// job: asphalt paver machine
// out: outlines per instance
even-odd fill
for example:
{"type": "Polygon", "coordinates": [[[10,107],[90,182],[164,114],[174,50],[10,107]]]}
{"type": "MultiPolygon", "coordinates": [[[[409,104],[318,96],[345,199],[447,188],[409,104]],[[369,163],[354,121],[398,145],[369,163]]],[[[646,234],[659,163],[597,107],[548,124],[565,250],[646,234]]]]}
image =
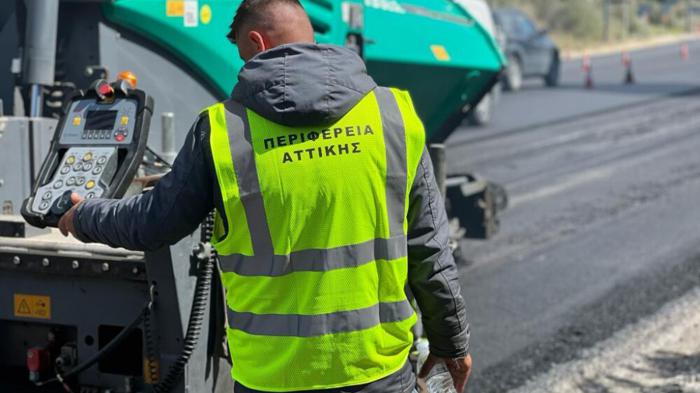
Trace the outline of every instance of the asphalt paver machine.
{"type": "MultiPolygon", "coordinates": [[[[217,274],[215,254],[209,244],[212,228],[211,220],[177,244],[154,251],[139,252],[80,242],[60,236],[52,227],[68,206],[69,191],[77,191],[85,197],[122,197],[146,191],[165,173],[199,110],[228,96],[236,81],[236,71],[242,66],[234,47],[224,38],[239,0],[94,0],[10,0],[0,2],[0,299],[0,392],[232,392],[225,334],[224,296],[217,274]]],[[[358,1],[302,0],[311,18],[318,41],[351,47],[366,60],[369,72],[380,84],[409,89],[425,123],[437,171],[450,201],[452,213],[471,237],[488,237],[497,225],[489,184],[469,174],[447,180],[442,144],[497,80],[505,61],[494,40],[460,3],[447,0],[370,0],[358,1]]]]}

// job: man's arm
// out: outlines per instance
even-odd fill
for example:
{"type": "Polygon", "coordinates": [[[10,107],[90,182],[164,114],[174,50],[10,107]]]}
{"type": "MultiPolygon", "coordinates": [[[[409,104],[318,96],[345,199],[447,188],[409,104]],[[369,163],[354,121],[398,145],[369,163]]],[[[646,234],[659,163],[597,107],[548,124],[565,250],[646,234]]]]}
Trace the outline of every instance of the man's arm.
{"type": "Polygon", "coordinates": [[[66,214],[68,221],[72,215],[73,234],[82,241],[103,243],[115,247],[121,247],[137,250],[153,250],[168,244],[173,244],[194,230],[214,207],[214,180],[207,157],[208,148],[209,126],[208,115],[202,114],[188,134],[186,140],[173,165],[172,170],[161,179],[151,191],[122,200],[96,199],[83,201],[66,214]]]}
{"type": "Polygon", "coordinates": [[[426,148],[421,158],[415,179],[409,195],[408,225],[408,259],[409,263],[408,278],[410,287],[422,312],[422,320],[430,345],[430,354],[443,358],[460,358],[468,355],[469,343],[469,325],[467,321],[465,307],[458,278],[458,272],[451,250],[448,245],[449,235],[448,221],[443,201],[436,182],[430,157],[426,148]]]}

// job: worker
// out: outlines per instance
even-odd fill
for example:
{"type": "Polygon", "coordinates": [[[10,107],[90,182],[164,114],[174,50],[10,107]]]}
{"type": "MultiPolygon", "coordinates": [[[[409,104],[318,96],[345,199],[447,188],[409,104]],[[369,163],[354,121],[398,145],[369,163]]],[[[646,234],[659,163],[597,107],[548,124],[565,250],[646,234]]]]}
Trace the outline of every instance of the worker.
{"type": "Polygon", "coordinates": [[[425,145],[425,131],[407,92],[376,86],[358,55],[345,47],[315,44],[312,24],[298,0],[244,0],[235,14],[228,38],[237,45],[240,57],[245,61],[230,99],[201,111],[170,171],[150,192],[120,200],[95,199],[83,201],[74,193],[74,206],[60,219],[59,228],[85,242],[99,242],[130,249],[150,250],[174,243],[194,231],[211,210],[216,210],[213,244],[219,256],[222,282],[227,292],[227,332],[236,392],[316,392],[413,393],[417,382],[408,358],[414,341],[412,330],[417,318],[410,299],[416,298],[431,351],[422,373],[444,361],[459,392],[463,390],[471,369],[468,344],[469,330],[455,263],[448,245],[448,220],[425,145]]]}

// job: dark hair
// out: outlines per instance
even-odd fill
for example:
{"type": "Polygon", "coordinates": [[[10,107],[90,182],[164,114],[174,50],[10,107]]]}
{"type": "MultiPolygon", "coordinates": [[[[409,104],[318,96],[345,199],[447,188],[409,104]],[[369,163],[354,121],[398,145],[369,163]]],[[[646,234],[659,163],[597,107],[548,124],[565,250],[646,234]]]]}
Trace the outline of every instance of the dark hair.
{"type": "Polygon", "coordinates": [[[230,26],[230,30],[226,37],[235,44],[236,40],[236,36],[239,32],[242,26],[250,22],[259,22],[263,17],[265,12],[269,6],[277,4],[285,4],[294,5],[303,8],[299,0],[243,0],[239,6],[232,22],[230,26]]]}

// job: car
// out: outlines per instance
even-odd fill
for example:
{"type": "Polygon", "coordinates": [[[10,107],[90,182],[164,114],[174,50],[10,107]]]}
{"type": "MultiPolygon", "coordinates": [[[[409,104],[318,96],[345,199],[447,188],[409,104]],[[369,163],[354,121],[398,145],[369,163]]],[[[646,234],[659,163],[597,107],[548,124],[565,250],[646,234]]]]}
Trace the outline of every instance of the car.
{"type": "Polygon", "coordinates": [[[516,91],[520,89],[524,78],[542,78],[546,86],[553,87],[559,85],[560,73],[560,51],[548,34],[546,29],[538,29],[534,22],[523,12],[514,8],[503,8],[494,10],[494,20],[498,28],[502,30],[506,37],[505,52],[508,59],[508,64],[503,77],[503,86],[505,90],[516,91]]]}
{"type": "MultiPolygon", "coordinates": [[[[468,12],[488,33],[492,35],[499,44],[500,49],[504,48],[503,44],[504,40],[500,31],[495,24],[493,17],[493,11],[485,0],[454,0],[454,2],[468,12]]],[[[499,82],[485,95],[472,111],[470,111],[467,120],[468,124],[474,126],[486,126],[492,121],[497,103],[498,103],[502,89],[499,82]]]]}

